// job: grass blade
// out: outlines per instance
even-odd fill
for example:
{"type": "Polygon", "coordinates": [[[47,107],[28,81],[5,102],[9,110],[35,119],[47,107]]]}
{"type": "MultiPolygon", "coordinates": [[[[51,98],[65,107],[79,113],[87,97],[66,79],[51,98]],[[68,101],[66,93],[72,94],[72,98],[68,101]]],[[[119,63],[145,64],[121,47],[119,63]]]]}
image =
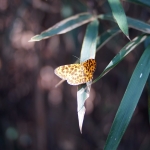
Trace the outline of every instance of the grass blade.
{"type": "Polygon", "coordinates": [[[126,16],[124,10],[120,1],[121,0],[108,0],[109,3],[112,11],[113,16],[115,19],[119,27],[122,31],[127,37],[129,39],[128,25],[126,16]]]}
{"type": "Polygon", "coordinates": [[[97,45],[96,48],[97,46],[97,51],[106,43],[116,35],[122,31],[117,27],[112,27],[114,28],[109,29],[100,35],[97,39],[97,45]]]}
{"type": "Polygon", "coordinates": [[[93,20],[93,18],[91,14],[87,13],[81,13],[79,14],[78,14],[74,16],[68,18],[64,20],[63,20],[50,28],[40,34],[35,36],[31,38],[29,42],[38,41],[45,39],[58,34],[62,34],[72,30],[76,28],[93,20]]]}
{"type": "Polygon", "coordinates": [[[110,132],[108,136],[104,150],[116,150],[125,131],[130,121],[134,111],[136,107],[142,92],[147,80],[148,76],[150,72],[150,45],[143,53],[133,73],[127,88],[120,105],[118,110],[111,128],[110,132]]]}
{"type": "Polygon", "coordinates": [[[150,74],[147,81],[148,94],[148,110],[149,120],[149,124],[150,122],[150,74]]]}
{"type": "Polygon", "coordinates": [[[82,46],[82,48],[80,56],[80,63],[84,62],[89,59],[91,58],[95,59],[96,47],[98,32],[98,27],[99,23],[98,20],[94,20],[96,21],[91,22],[88,26],[86,30],[86,32],[82,46]]]}
{"type": "Polygon", "coordinates": [[[148,0],[123,0],[129,2],[130,2],[141,5],[145,6],[150,7],[150,1],[148,0]]]}
{"type": "MultiPolygon", "coordinates": [[[[145,33],[150,33],[150,25],[144,22],[133,18],[127,17],[127,19],[129,27],[133,28],[134,29],[138,30],[145,33]]],[[[100,15],[97,17],[103,20],[107,20],[114,21],[115,23],[115,21],[112,16],[113,15],[107,14],[104,14],[100,15]]]]}
{"type": "Polygon", "coordinates": [[[148,35],[142,35],[140,36],[135,38],[130,42],[123,47],[120,51],[111,61],[100,75],[100,76],[93,81],[94,84],[96,82],[106,74],[118,64],[123,58],[133,50],[136,48],[134,47],[136,47],[148,37],[148,35]]]}
{"type": "MultiPolygon", "coordinates": [[[[80,57],[80,62],[83,62],[91,58],[95,59],[96,47],[97,38],[98,32],[98,28],[99,22],[96,20],[92,22],[87,26],[86,32],[83,43],[80,57]]],[[[90,83],[79,85],[78,88],[77,95],[77,99],[78,109],[77,107],[78,113],[79,127],[82,134],[82,128],[83,122],[85,111],[85,109],[84,104],[87,98],[89,97],[90,89],[91,82],[88,82],[90,83]]]]}

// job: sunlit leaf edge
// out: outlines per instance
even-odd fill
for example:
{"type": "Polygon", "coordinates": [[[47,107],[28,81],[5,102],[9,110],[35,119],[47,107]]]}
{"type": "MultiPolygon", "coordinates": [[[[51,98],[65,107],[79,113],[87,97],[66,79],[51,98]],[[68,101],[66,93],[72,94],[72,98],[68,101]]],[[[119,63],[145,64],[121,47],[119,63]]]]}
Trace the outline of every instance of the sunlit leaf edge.
{"type": "Polygon", "coordinates": [[[46,30],[41,33],[41,34],[33,36],[29,41],[29,42],[38,41],[49,38],[52,36],[59,34],[62,34],[70,31],[80,26],[89,22],[93,21],[94,19],[93,15],[87,12],[83,13],[77,14],[61,21],[57,23],[53,26],[46,30]]]}
{"type": "Polygon", "coordinates": [[[140,43],[144,41],[149,35],[145,34],[142,35],[135,38],[124,46],[120,51],[110,62],[103,71],[92,83],[92,84],[97,82],[99,80],[105,75],[112,69],[121,61],[125,58],[124,57],[137,47],[140,43]],[[121,57],[120,57],[123,53],[124,55],[121,57]],[[136,45],[134,45],[135,43],[136,45]],[[127,49],[128,47],[128,51],[127,49]],[[137,41],[137,44],[136,43],[137,41]]]}
{"type": "MultiPolygon", "coordinates": [[[[83,41],[82,50],[81,48],[80,62],[83,62],[87,60],[85,59],[91,59],[91,58],[95,59],[96,47],[97,40],[98,30],[99,23],[97,19],[95,20],[88,25],[86,31],[85,36],[83,41]],[[87,43],[88,41],[88,45],[87,43]],[[89,40],[90,39],[92,40],[89,40]],[[87,56],[84,56],[85,55],[87,56]]],[[[85,112],[85,108],[84,104],[86,100],[89,97],[91,84],[89,81],[89,83],[81,85],[78,86],[77,97],[77,101],[78,109],[77,107],[78,114],[79,126],[81,134],[82,132],[82,128],[84,117],[85,112]]]]}

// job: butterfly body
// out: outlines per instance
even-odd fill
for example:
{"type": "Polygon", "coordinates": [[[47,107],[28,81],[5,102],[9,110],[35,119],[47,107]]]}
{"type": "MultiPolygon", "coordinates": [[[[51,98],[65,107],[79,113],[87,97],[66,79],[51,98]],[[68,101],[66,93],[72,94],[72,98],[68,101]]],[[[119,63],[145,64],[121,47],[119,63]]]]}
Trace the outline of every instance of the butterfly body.
{"type": "Polygon", "coordinates": [[[64,80],[67,80],[68,84],[73,85],[77,85],[81,84],[86,83],[92,80],[93,76],[93,74],[95,71],[96,67],[96,63],[95,59],[90,59],[80,64],[72,64],[60,66],[59,67],[55,69],[55,73],[56,75],[64,80]]]}

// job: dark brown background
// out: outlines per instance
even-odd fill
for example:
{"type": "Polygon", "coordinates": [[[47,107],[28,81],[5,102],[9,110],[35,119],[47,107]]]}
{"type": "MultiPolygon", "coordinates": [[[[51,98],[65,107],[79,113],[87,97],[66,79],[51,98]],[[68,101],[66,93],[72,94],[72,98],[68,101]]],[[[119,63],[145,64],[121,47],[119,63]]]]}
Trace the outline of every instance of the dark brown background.
{"type": "MultiPolygon", "coordinates": [[[[61,65],[73,63],[77,59],[73,56],[79,57],[83,39],[85,33],[86,25],[83,26],[63,35],[56,36],[39,42],[28,43],[28,40],[33,36],[45,30],[65,18],[78,13],[86,11],[95,11],[98,13],[106,13],[110,11],[108,6],[105,1],[80,0],[72,1],[49,0],[45,1],[35,0],[1,0],[0,3],[0,150],[98,150],[103,148],[113,120],[130,78],[137,62],[145,46],[141,45],[124,59],[119,65],[92,86],[90,97],[85,104],[87,109],[83,126],[83,133],[80,134],[78,125],[76,95],[77,87],[69,85],[65,82],[59,87],[55,89],[54,87],[60,80],[53,72],[55,68],[61,65]]],[[[142,95],[129,126],[117,150],[150,150],[150,132],[148,120],[147,101],[147,90],[145,89],[142,95]]],[[[97,67],[94,77],[95,78],[99,75],[111,60],[128,41],[128,40],[123,34],[119,34],[110,41],[98,52],[96,57],[97,67]]],[[[128,3],[122,3],[127,15],[144,21],[148,21],[150,14],[150,10],[147,8],[128,3]]],[[[100,21],[99,34],[114,25],[113,23],[106,21],[100,21]]],[[[141,33],[130,28],[130,37],[133,38],[141,33]]]]}

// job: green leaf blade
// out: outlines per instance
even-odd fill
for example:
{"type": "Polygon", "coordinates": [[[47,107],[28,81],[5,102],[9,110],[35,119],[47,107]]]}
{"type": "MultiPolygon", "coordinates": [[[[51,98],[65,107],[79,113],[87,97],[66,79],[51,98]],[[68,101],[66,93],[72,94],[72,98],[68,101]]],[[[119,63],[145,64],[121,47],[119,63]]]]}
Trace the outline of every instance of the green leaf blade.
{"type": "Polygon", "coordinates": [[[130,121],[134,111],[136,107],[142,92],[147,80],[148,76],[150,72],[150,45],[143,53],[134,71],[127,88],[120,105],[118,110],[111,128],[110,132],[108,136],[104,150],[116,150],[125,131],[130,121]]]}
{"type": "Polygon", "coordinates": [[[46,30],[40,34],[35,36],[31,38],[29,42],[38,41],[49,38],[50,37],[58,34],[62,34],[70,31],[76,28],[93,20],[93,16],[91,14],[87,13],[82,13],[78,14],[74,16],[73,16],[61,21],[50,28],[46,30]]]}
{"type": "Polygon", "coordinates": [[[98,27],[99,23],[98,20],[94,20],[96,21],[91,22],[88,26],[86,30],[86,33],[84,38],[81,52],[80,57],[80,63],[84,62],[89,59],[91,58],[95,59],[96,47],[98,32],[98,27]]]}
{"type": "Polygon", "coordinates": [[[150,7],[150,1],[148,0],[126,0],[124,1],[130,2],[141,5],[145,6],[150,7]]]}
{"type": "Polygon", "coordinates": [[[97,39],[97,45],[96,48],[97,46],[97,51],[106,43],[110,40],[116,35],[121,32],[120,28],[116,27],[112,27],[114,28],[109,29],[100,35],[97,39]]]}
{"type": "MultiPolygon", "coordinates": [[[[94,20],[94,21],[90,23],[87,27],[83,43],[80,57],[80,63],[84,62],[89,59],[95,59],[96,47],[98,31],[98,27],[99,23],[98,20],[94,20]]],[[[79,127],[82,134],[82,127],[84,118],[85,110],[84,104],[86,100],[89,96],[90,92],[91,82],[88,82],[90,83],[80,85],[78,86],[77,97],[77,101],[78,109],[77,107],[78,113],[79,127]]]]}
{"type": "Polygon", "coordinates": [[[99,80],[112,69],[121,61],[123,60],[125,56],[129,54],[131,51],[135,49],[135,47],[136,47],[142,42],[147,39],[148,35],[144,35],[144,34],[140,36],[135,38],[124,46],[120,51],[110,62],[103,71],[93,82],[94,83],[98,81],[99,80]]]}
{"type": "Polygon", "coordinates": [[[148,94],[148,110],[149,122],[150,124],[150,74],[147,81],[148,94]]]}
{"type": "MultiPolygon", "coordinates": [[[[137,19],[131,18],[132,17],[127,17],[127,19],[129,27],[133,28],[134,29],[138,30],[145,33],[150,33],[150,25],[149,24],[144,22],[137,19]]],[[[103,20],[107,20],[114,21],[115,23],[115,21],[112,16],[113,15],[107,14],[104,14],[100,15],[97,17],[103,20]]]]}
{"type": "Polygon", "coordinates": [[[127,20],[124,10],[120,1],[121,0],[108,0],[109,3],[112,10],[113,17],[114,17],[119,27],[122,31],[127,37],[129,40],[129,36],[128,25],[127,20]]]}

